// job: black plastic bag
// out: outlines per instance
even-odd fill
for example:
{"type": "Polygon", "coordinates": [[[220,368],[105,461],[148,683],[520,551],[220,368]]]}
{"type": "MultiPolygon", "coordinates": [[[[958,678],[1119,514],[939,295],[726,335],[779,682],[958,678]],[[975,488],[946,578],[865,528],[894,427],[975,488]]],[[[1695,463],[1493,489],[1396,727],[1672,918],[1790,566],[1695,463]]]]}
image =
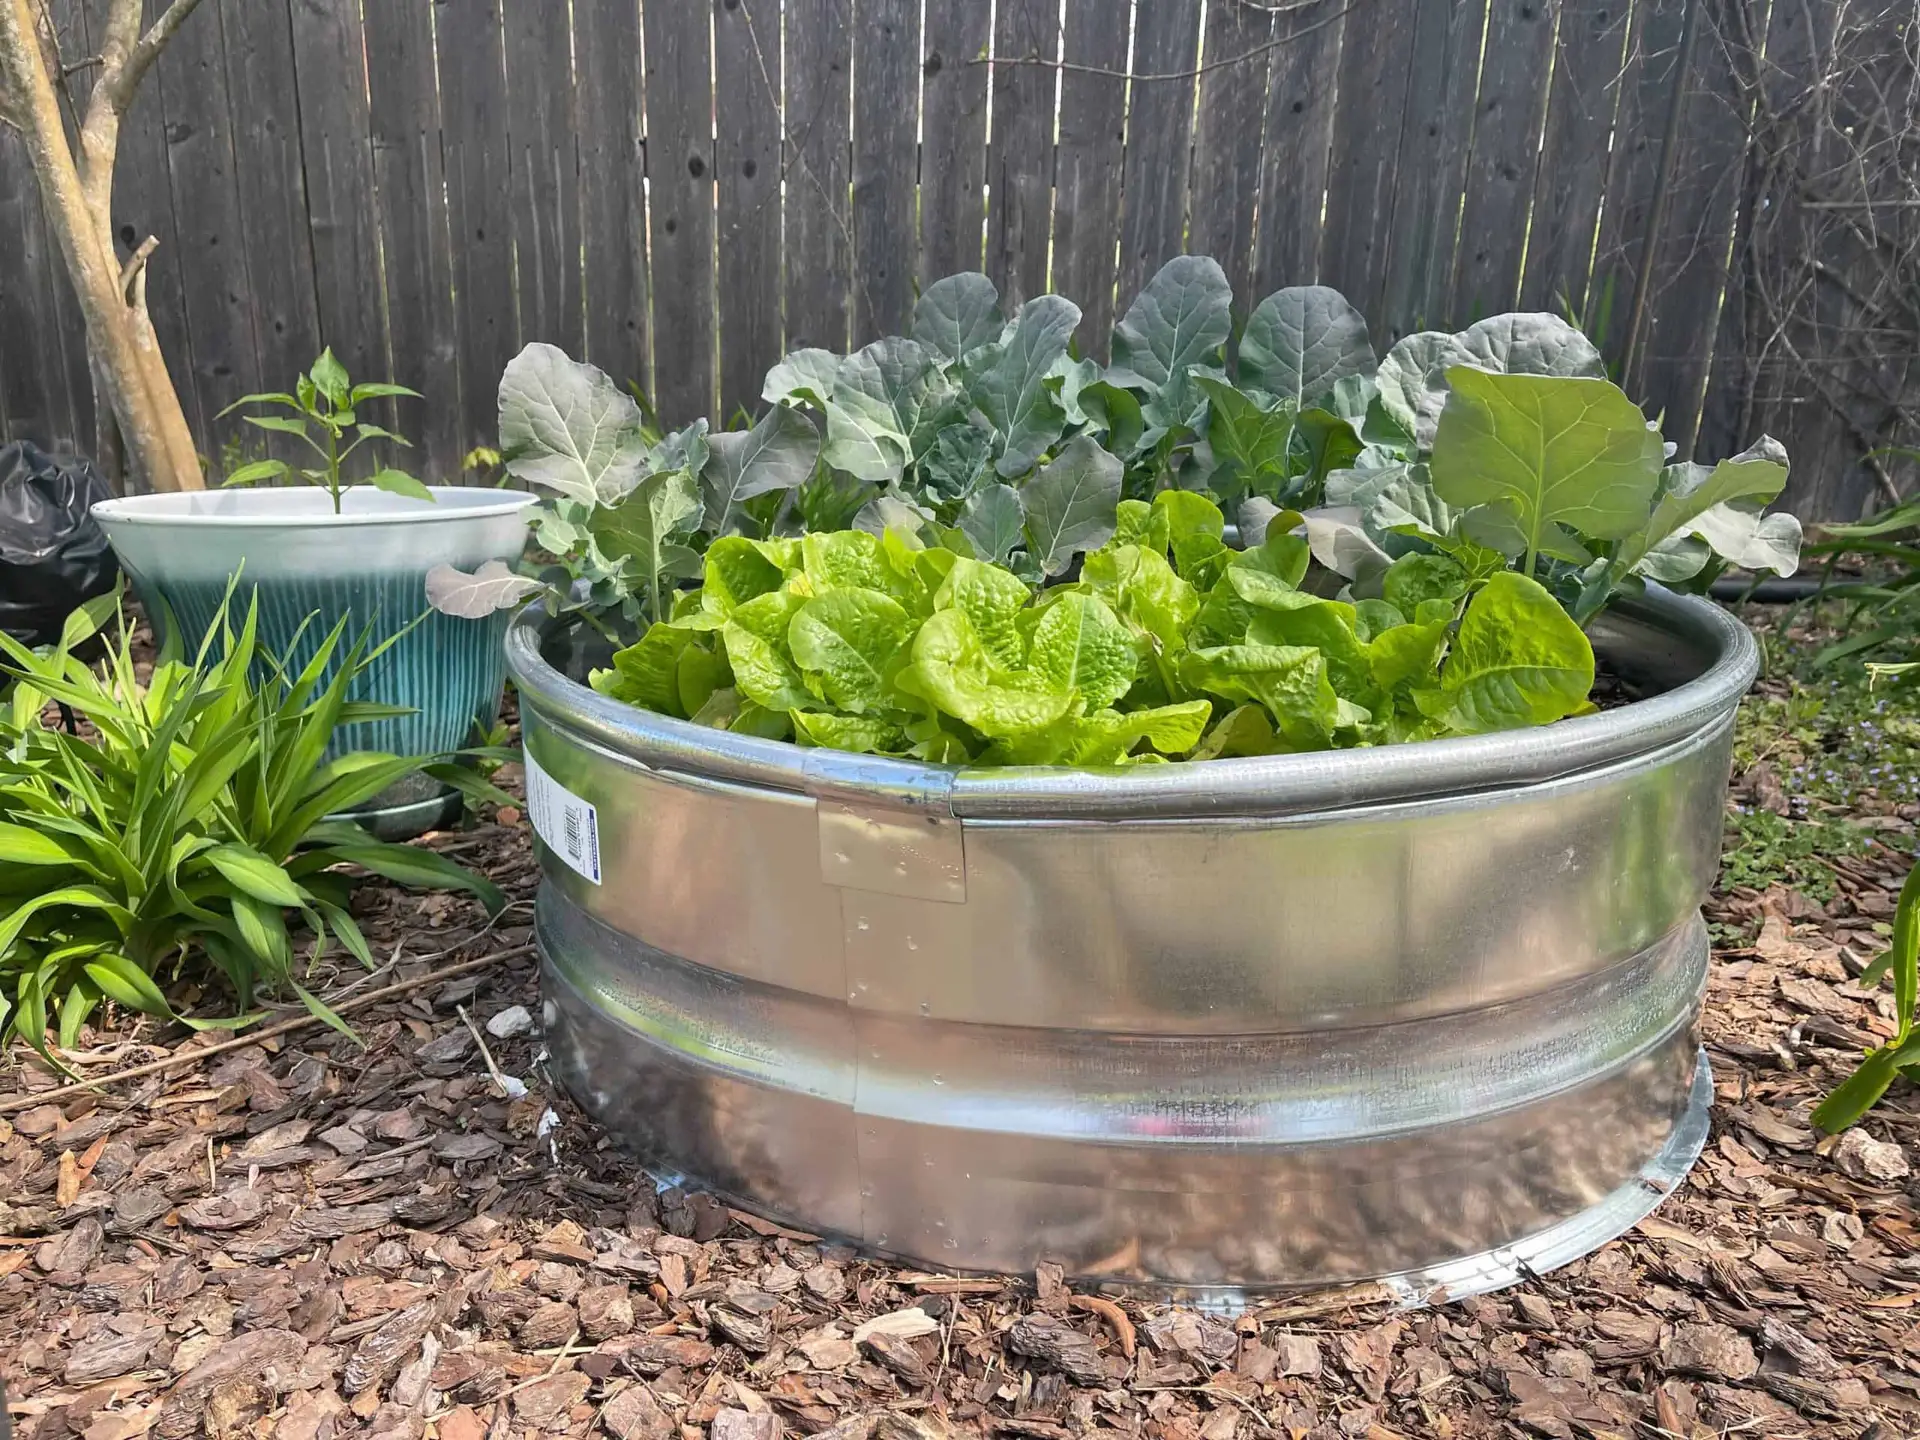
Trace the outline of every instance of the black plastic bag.
{"type": "Polygon", "coordinates": [[[85,601],[113,589],[120,570],[104,533],[89,513],[92,504],[112,497],[108,484],[89,460],[57,460],[30,442],[18,441],[0,447],[0,629],[31,647],[56,642],[68,615],[85,601]]]}

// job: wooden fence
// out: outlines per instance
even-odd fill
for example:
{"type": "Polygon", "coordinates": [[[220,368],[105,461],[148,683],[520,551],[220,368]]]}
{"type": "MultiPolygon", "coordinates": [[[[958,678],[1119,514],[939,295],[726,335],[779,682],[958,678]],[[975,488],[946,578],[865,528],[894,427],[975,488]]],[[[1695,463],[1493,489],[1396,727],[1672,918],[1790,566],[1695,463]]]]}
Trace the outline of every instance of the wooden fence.
{"type": "MultiPolygon", "coordinates": [[[[1371,318],[1376,343],[1518,307],[1577,316],[1680,445],[1724,455],[1767,427],[1796,447],[1794,499],[1804,514],[1848,515],[1877,500],[1858,412],[1841,424],[1776,376],[1741,296],[1752,218],[1778,201],[1750,150],[1759,87],[1809,88],[1824,52],[1804,37],[1832,0],[916,0],[206,0],[146,82],[124,133],[113,212],[124,243],[156,235],[149,302],[196,435],[212,457],[236,431],[218,410],[246,391],[280,387],[327,342],[357,376],[401,379],[427,396],[397,416],[436,476],[451,476],[468,447],[492,442],[498,373],[523,342],[549,340],[644,388],[668,421],[755,406],[765,368],[789,347],[853,345],[904,325],[919,286],[956,269],[983,268],[1013,301],[1053,288],[1082,304],[1081,349],[1103,355],[1114,314],[1163,260],[1184,250],[1218,257],[1244,309],[1279,285],[1316,281],[1339,287],[1371,318]]],[[[0,423],[6,434],[90,448],[93,406],[78,316],[16,140],[0,133],[0,423]]],[[[70,57],[89,54],[89,0],[48,0],[70,57]]]]}

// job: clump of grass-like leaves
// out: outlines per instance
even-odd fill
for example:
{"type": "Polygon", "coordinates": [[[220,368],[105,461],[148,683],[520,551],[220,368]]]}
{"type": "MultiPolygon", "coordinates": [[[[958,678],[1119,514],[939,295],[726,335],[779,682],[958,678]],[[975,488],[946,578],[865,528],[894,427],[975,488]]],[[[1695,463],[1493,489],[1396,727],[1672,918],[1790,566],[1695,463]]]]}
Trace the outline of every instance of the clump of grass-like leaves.
{"type": "Polygon", "coordinates": [[[155,1016],[174,1017],[163,987],[184,968],[209,962],[231,989],[240,1014],[224,1021],[186,1020],[192,1026],[245,1024],[258,991],[292,991],[319,1017],[345,1031],[345,1024],[299,982],[309,964],[336,942],[371,969],[369,946],[347,910],[352,878],[337,867],[354,865],[409,885],[468,890],[497,911],[503,897],[491,883],[424,849],[377,842],[355,823],[328,818],[379,793],[421,764],[420,759],[364,751],[325,758],[337,727],[395,712],[348,698],[353,682],[386,648],[347,638],[343,619],[299,670],[259,649],[253,606],[236,629],[225,605],[197,654],[187,658],[170,639],[144,685],[137,678],[127,617],[113,594],[74,614],[59,645],[38,653],[0,634],[1,671],[12,687],[0,709],[0,1046],[17,1035],[48,1057],[48,1027],[67,1049],[104,999],[155,1016]],[[103,659],[91,667],[74,649],[109,627],[103,659]],[[82,723],[63,728],[43,718],[52,704],[82,723]]]}

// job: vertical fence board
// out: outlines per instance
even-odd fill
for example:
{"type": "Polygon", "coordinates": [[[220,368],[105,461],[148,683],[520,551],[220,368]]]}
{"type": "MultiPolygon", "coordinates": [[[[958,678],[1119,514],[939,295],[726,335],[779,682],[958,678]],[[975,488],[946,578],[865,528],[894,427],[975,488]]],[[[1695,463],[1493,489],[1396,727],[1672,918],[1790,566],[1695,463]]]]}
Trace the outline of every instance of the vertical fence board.
{"type": "MultiPolygon", "coordinates": [[[[1390,336],[1443,326],[1450,320],[1444,313],[1453,263],[1467,159],[1471,142],[1485,10],[1479,0],[1416,0],[1412,51],[1417,58],[1410,70],[1388,239],[1386,292],[1376,320],[1390,336]]],[[[1510,6],[1533,0],[1495,0],[1510,6]]]]}
{"type": "Polygon", "coordinates": [[[988,211],[986,269],[1009,308],[1046,290],[1053,186],[1052,148],[1058,51],[1058,9],[1052,0],[1000,0],[995,19],[991,141],[988,158],[988,211]]]}
{"type": "Polygon", "coordinates": [[[1347,17],[1347,40],[1341,51],[1329,163],[1329,184],[1318,269],[1321,282],[1338,289],[1372,321],[1376,345],[1393,339],[1384,311],[1393,202],[1419,0],[1356,0],[1356,7],[1347,17]]]}
{"type": "Polygon", "coordinates": [[[1335,84],[1347,18],[1340,0],[1319,0],[1304,9],[1276,17],[1276,37],[1287,37],[1271,56],[1259,182],[1258,226],[1250,289],[1255,299],[1283,286],[1314,283],[1319,275],[1318,258],[1336,99],[1335,84]]]}
{"type": "Polygon", "coordinates": [[[632,379],[650,393],[652,380],[648,354],[648,310],[644,152],[642,144],[641,23],[638,0],[575,0],[574,13],[586,320],[586,357],[620,382],[632,379]]]}
{"type": "Polygon", "coordinates": [[[1124,310],[1157,270],[1184,247],[1200,13],[1199,0],[1143,0],[1136,13],[1132,81],[1123,172],[1124,188],[1117,304],[1124,310]]]}
{"type": "Polygon", "coordinates": [[[914,279],[916,139],[920,42],[919,0],[857,0],[852,147],[852,203],[855,344],[905,329],[912,308],[914,279]]]}
{"type": "Polygon", "coordinates": [[[1127,26],[1116,22],[1113,0],[1067,0],[1062,57],[1072,68],[1062,73],[1053,224],[1052,288],[1081,306],[1083,316],[1078,338],[1082,353],[1106,361],[1112,328],[1126,117],[1127,26]]]}
{"type": "Polygon", "coordinates": [[[988,66],[975,62],[988,49],[990,9],[974,0],[926,0],[923,28],[921,148],[919,180],[920,234],[920,280],[923,287],[949,274],[982,268],[988,66]]]}
{"type": "Polygon", "coordinates": [[[714,404],[713,174],[711,61],[708,12],[704,5],[652,3],[644,8],[646,60],[645,96],[650,184],[650,244],[656,369],[654,399],[665,422],[676,427],[712,412],[714,404]]]}
{"type": "Polygon", "coordinates": [[[9,438],[30,440],[47,448],[73,435],[73,419],[62,366],[54,362],[60,354],[61,337],[58,317],[52,306],[52,266],[58,263],[57,249],[44,226],[39,194],[23,140],[9,128],[0,127],[0,254],[8,258],[0,274],[0,336],[6,340],[6,367],[0,374],[0,407],[6,411],[9,438]]]}
{"type": "Polygon", "coordinates": [[[505,0],[504,17],[515,262],[522,340],[550,342],[576,356],[584,352],[578,159],[572,101],[573,88],[570,7],[545,0],[505,0]]]}
{"type": "MultiPolygon", "coordinates": [[[[1768,291],[1780,289],[1783,277],[1765,263],[1765,254],[1782,234],[1791,237],[1793,250],[1812,259],[1820,249],[1798,176],[1825,170],[1832,161],[1825,148],[1840,137],[1825,125],[1787,168],[1773,158],[1789,141],[1794,120],[1809,98],[1821,93],[1833,48],[1832,22],[1811,5],[1778,3],[1773,6],[1762,58],[1751,45],[1739,54],[1758,109],[1756,139],[1744,167],[1745,192],[1716,343],[1714,369],[1696,448],[1704,458],[1734,454],[1762,432],[1779,434],[1783,424],[1796,435],[1788,495],[1803,505],[1815,492],[1799,437],[1819,428],[1813,416],[1826,406],[1810,395],[1797,422],[1790,419],[1789,368],[1780,363],[1785,346],[1801,341],[1769,323],[1768,291]]],[[[1848,512],[1830,507],[1810,511],[1789,505],[1801,514],[1839,514],[1848,512]]],[[[1822,474],[1814,484],[1823,487],[1830,477],[1822,474]]]]}
{"type": "Polygon", "coordinates": [[[1649,406],[1664,413],[1663,431],[1683,456],[1692,454],[1713,354],[1744,167],[1747,138],[1746,102],[1738,92],[1730,49],[1733,37],[1722,35],[1706,0],[1701,0],[1700,32],[1686,71],[1679,77],[1685,105],[1671,168],[1672,186],[1665,205],[1662,230],[1645,262],[1654,266],[1655,283],[1650,287],[1640,377],[1649,406]]]}
{"type": "Polygon", "coordinates": [[[367,97],[364,86],[364,39],[357,0],[299,0],[293,6],[293,31],[300,102],[302,143],[321,328],[325,343],[354,376],[370,376],[384,367],[384,321],[378,279],[378,251],[367,97]]]}
{"type": "Polygon", "coordinates": [[[1674,91],[1686,6],[1694,0],[1636,0],[1614,132],[1615,137],[1602,209],[1591,284],[1596,292],[1593,306],[1609,315],[1605,327],[1595,322],[1596,338],[1618,371],[1623,386],[1638,399],[1645,398],[1637,368],[1629,365],[1631,314],[1638,276],[1651,253],[1646,246],[1663,182],[1662,162],[1670,101],[1674,91]]]}
{"type": "Polygon", "coordinates": [[[507,106],[500,0],[468,0],[455,15],[443,8],[436,17],[436,44],[441,91],[442,153],[446,178],[464,430],[467,444],[490,443],[497,437],[498,376],[519,347],[513,272],[508,165],[507,106]]]}
{"type": "Polygon", "coordinates": [[[777,8],[768,7],[773,20],[763,29],[745,0],[724,0],[714,15],[718,143],[718,231],[721,418],[758,409],[764,374],[781,353],[780,280],[780,53],[777,8]]]}
{"type": "Polygon", "coordinates": [[[226,44],[226,88],[231,102],[236,187],[242,200],[239,211],[241,242],[245,247],[256,346],[265,389],[290,388],[297,373],[312,362],[320,348],[311,237],[308,231],[290,15],[285,4],[255,3],[223,4],[219,13],[226,44]]]}
{"type": "Polygon", "coordinates": [[[786,66],[784,81],[785,105],[783,305],[788,348],[818,346],[840,351],[849,343],[848,298],[852,255],[848,164],[851,67],[851,0],[785,0],[786,66]]]}
{"type": "Polygon", "coordinates": [[[418,472],[432,483],[459,483],[462,453],[484,437],[468,435],[461,392],[450,242],[447,220],[430,6],[409,2],[366,7],[371,137],[389,341],[381,375],[421,391],[425,401],[381,401],[377,418],[416,442],[412,452],[383,451],[383,461],[418,472]]]}
{"type": "MultiPolygon", "coordinates": [[[[192,339],[191,376],[175,371],[176,382],[200,392],[208,418],[242,395],[263,389],[261,369],[255,343],[248,264],[236,182],[219,7],[207,6],[177,32],[162,58],[169,180],[173,193],[178,250],[175,263],[184,279],[183,294],[192,339]]],[[[221,463],[211,435],[202,440],[215,468],[221,463]]]]}
{"type": "MultiPolygon", "coordinates": [[[[1741,178],[1742,189],[1733,248],[1729,257],[1725,295],[1713,341],[1713,364],[1694,444],[1695,457],[1708,462],[1734,453],[1746,444],[1740,438],[1751,421],[1761,373],[1748,351],[1767,330],[1762,310],[1748,278],[1755,263],[1755,211],[1763,199],[1773,204],[1763,167],[1750,159],[1741,178]]],[[[1790,470],[1790,480],[1797,478],[1798,464],[1790,470]]]]}
{"type": "Polygon", "coordinates": [[[1593,324],[1600,305],[1588,291],[1592,252],[1609,172],[1608,142],[1620,100],[1632,9],[1624,0],[1561,0],[1532,206],[1532,218],[1519,299],[1521,309],[1570,312],[1593,324]]]}
{"type": "MultiPolygon", "coordinates": [[[[1706,462],[1737,452],[1765,433],[1786,440],[1792,460],[1788,485],[1778,505],[1806,518],[1846,518],[1883,506],[1887,498],[1861,453],[1871,444],[1906,438],[1889,429],[1898,401],[1911,392],[1915,337],[1897,308],[1891,315],[1869,299],[1882,275],[1870,249],[1897,241],[1880,223],[1858,224],[1859,209],[1827,209],[1834,198],[1862,198],[1856,155],[1860,142],[1831,121],[1849,107],[1848,85],[1884,83],[1858,73],[1834,84],[1843,67],[1836,52],[1841,13],[1824,5],[1775,3],[1771,8],[1763,63],[1749,34],[1732,47],[1757,108],[1738,227],[1695,455],[1706,462]]],[[[1715,13],[1734,20],[1752,16],[1753,7],[1726,6],[1715,13]]]]}
{"type": "Polygon", "coordinates": [[[1542,120],[1552,66],[1553,14],[1540,0],[1496,0],[1491,7],[1460,226],[1460,240],[1448,316],[1456,326],[1514,309],[1519,295],[1530,204],[1535,188],[1542,120]]]}
{"type": "Polygon", "coordinates": [[[1263,126],[1271,53],[1266,46],[1277,22],[1263,7],[1215,1],[1208,7],[1203,55],[1205,69],[1198,79],[1198,102],[1189,206],[1191,219],[1187,248],[1197,254],[1211,255],[1220,263],[1232,287],[1238,311],[1248,312],[1257,298],[1252,293],[1253,250],[1260,175],[1263,126]]]}
{"type": "MultiPolygon", "coordinates": [[[[1702,460],[1731,454],[1743,446],[1739,438],[1753,420],[1763,371],[1749,350],[1768,333],[1756,271],[1769,226],[1780,223],[1785,187],[1768,156],[1777,139],[1778,102],[1793,81],[1808,72],[1811,56],[1806,7],[1784,4],[1773,7],[1775,23],[1764,36],[1742,35],[1728,47],[1747,97],[1756,106],[1754,140],[1741,171],[1735,237],[1726,272],[1726,292],[1714,341],[1714,362],[1694,449],[1702,460]]],[[[1733,20],[1749,12],[1730,4],[1724,12],[1733,20]]]]}
{"type": "MultiPolygon", "coordinates": [[[[31,440],[46,447],[73,441],[81,451],[91,450],[92,387],[86,365],[84,327],[57,238],[43,207],[24,141],[10,129],[0,125],[0,258],[0,333],[13,353],[0,362],[0,436],[31,440]]],[[[62,63],[72,66],[89,53],[83,5],[76,0],[44,0],[44,14],[54,30],[62,63]]],[[[79,67],[66,80],[74,105],[83,111],[92,70],[79,67]]],[[[70,144],[74,129],[72,117],[64,108],[70,144]]]]}
{"type": "MultiPolygon", "coordinates": [[[[763,370],[783,345],[846,344],[908,323],[914,284],[980,265],[1017,301],[1049,284],[1083,306],[1082,353],[1102,355],[1115,312],[1172,253],[1213,253],[1246,309],[1274,286],[1318,280],[1342,287],[1388,340],[1413,324],[1460,324],[1516,305],[1573,313],[1619,365],[1643,289],[1628,389],[1665,416],[1668,437],[1711,460],[1771,431],[1796,454],[1790,502],[1810,515],[1848,515],[1880,498],[1860,451],[1889,439],[1911,385],[1911,336],[1843,284],[1884,281],[1865,239],[1806,198],[1837,174],[1843,139],[1818,123],[1831,71],[1831,0],[1351,0],[1276,6],[1227,0],[758,0],[503,0],[289,0],[211,0],[148,77],[123,128],[113,212],[120,254],[154,234],[147,302],[196,441],[212,457],[239,430],[210,417],[244,389],[285,387],[327,339],[356,374],[417,385],[428,402],[397,406],[393,422],[422,442],[413,467],[444,480],[467,447],[492,437],[498,373],[524,338],[547,338],[650,387],[672,421],[754,407],[763,370]],[[650,330],[649,247],[668,284],[656,295],[665,346],[650,330]],[[1783,295],[1801,303],[1787,332],[1771,318],[1783,295]],[[1772,133],[1749,145],[1754,97],[1772,133]],[[1764,52],[1745,28],[1771,16],[1764,52]]],[[[17,138],[0,138],[0,434],[92,450],[92,395],[79,310],[17,138]]],[[[70,60],[86,53],[107,0],[44,0],[70,60]]],[[[92,72],[69,80],[83,104],[92,72]]]]}

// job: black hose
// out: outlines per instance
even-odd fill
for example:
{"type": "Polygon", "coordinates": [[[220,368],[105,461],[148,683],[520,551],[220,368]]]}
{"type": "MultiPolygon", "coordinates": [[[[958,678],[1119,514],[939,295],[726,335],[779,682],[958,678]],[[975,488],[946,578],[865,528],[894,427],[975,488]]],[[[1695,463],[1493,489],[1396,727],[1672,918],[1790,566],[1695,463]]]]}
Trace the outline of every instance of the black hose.
{"type": "Polygon", "coordinates": [[[1817,595],[1825,582],[1821,577],[1810,575],[1797,575],[1790,577],[1773,577],[1757,580],[1742,576],[1722,576],[1711,583],[1710,592],[1714,599],[1722,601],[1748,601],[1766,604],[1784,604],[1802,601],[1817,595]]]}

